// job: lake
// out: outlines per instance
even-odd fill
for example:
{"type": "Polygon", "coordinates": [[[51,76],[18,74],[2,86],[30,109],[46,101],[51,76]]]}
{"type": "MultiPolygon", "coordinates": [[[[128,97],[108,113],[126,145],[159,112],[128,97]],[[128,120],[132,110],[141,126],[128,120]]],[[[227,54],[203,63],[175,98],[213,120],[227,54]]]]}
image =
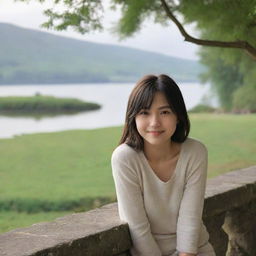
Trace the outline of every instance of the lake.
{"type": "MultiPolygon", "coordinates": [[[[14,117],[0,116],[0,138],[9,138],[18,135],[30,133],[50,132],[74,129],[90,129],[122,125],[124,123],[124,119],[127,101],[134,84],[121,84],[106,83],[102,84],[79,84],[57,85],[31,85],[27,86],[23,85],[16,86],[0,86],[0,96],[31,96],[37,93],[44,95],[50,95],[60,97],[69,97],[76,98],[87,101],[95,102],[101,104],[102,108],[98,110],[87,112],[82,112],[72,115],[60,115],[53,117],[45,117],[38,119],[31,117],[14,117]]],[[[209,85],[203,85],[196,83],[183,83],[179,85],[183,95],[188,110],[200,102],[203,96],[209,93],[210,90],[209,85]]]]}

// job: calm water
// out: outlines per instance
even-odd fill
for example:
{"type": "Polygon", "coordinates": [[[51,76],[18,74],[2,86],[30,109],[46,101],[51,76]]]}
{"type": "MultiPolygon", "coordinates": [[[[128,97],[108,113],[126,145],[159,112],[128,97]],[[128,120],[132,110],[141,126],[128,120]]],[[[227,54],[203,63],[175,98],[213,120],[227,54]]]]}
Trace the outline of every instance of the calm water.
{"type": "MultiPolygon", "coordinates": [[[[51,95],[61,97],[73,97],[88,101],[96,102],[102,105],[102,109],[89,112],[80,112],[79,114],[71,115],[61,115],[53,117],[45,117],[38,120],[31,117],[12,117],[0,116],[0,138],[7,138],[22,134],[44,132],[49,132],[74,129],[90,129],[104,127],[115,126],[123,124],[126,106],[129,94],[134,85],[135,84],[73,84],[68,85],[60,85],[8,86],[0,86],[0,96],[17,96],[34,95],[35,93],[39,93],[43,95],[51,95]]],[[[199,103],[203,96],[209,92],[209,86],[192,83],[184,83],[179,85],[184,97],[187,108],[189,109],[199,103]]]]}

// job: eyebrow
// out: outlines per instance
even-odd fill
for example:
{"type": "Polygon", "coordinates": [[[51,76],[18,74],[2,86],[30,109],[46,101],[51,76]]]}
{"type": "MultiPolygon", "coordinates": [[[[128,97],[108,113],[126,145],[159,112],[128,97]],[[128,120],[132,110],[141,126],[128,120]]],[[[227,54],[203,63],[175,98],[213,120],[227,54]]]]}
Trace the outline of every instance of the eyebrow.
{"type": "MultiPolygon", "coordinates": [[[[170,109],[172,108],[168,105],[164,105],[166,106],[162,106],[158,108],[159,110],[166,109],[166,108],[170,109]]],[[[147,107],[146,108],[142,108],[142,110],[148,110],[151,108],[147,107]]]]}

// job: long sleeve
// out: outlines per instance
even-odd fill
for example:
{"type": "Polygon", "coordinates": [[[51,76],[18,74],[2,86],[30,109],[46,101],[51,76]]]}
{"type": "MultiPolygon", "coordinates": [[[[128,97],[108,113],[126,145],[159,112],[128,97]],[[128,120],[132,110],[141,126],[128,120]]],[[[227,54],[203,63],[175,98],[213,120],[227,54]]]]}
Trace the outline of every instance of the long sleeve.
{"type": "Polygon", "coordinates": [[[150,226],[145,210],[143,201],[142,192],[139,183],[138,177],[135,170],[125,161],[120,156],[120,154],[114,153],[112,156],[112,172],[115,184],[116,191],[117,197],[119,214],[121,219],[128,223],[130,231],[133,244],[131,251],[132,255],[145,256],[161,256],[161,252],[158,246],[151,233],[150,226]]]}
{"type": "Polygon", "coordinates": [[[196,254],[198,251],[198,246],[201,227],[202,214],[204,202],[204,197],[206,184],[207,172],[207,150],[202,144],[198,144],[189,162],[188,166],[184,191],[180,206],[177,227],[177,250],[180,252],[192,253],[196,254]]]}

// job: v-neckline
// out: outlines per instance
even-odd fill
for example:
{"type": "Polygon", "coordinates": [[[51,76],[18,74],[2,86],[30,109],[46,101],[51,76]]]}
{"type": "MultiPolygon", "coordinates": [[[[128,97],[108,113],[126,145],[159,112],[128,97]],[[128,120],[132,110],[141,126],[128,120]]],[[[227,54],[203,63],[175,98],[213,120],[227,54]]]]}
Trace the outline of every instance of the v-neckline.
{"type": "Polygon", "coordinates": [[[146,165],[149,170],[158,181],[163,184],[167,184],[171,182],[174,178],[176,174],[178,168],[180,164],[183,152],[184,144],[186,142],[182,142],[184,143],[181,143],[181,146],[178,159],[176,165],[170,178],[166,181],[161,180],[156,174],[155,172],[150,165],[142,149],[141,151],[142,159],[143,159],[146,165]]]}

